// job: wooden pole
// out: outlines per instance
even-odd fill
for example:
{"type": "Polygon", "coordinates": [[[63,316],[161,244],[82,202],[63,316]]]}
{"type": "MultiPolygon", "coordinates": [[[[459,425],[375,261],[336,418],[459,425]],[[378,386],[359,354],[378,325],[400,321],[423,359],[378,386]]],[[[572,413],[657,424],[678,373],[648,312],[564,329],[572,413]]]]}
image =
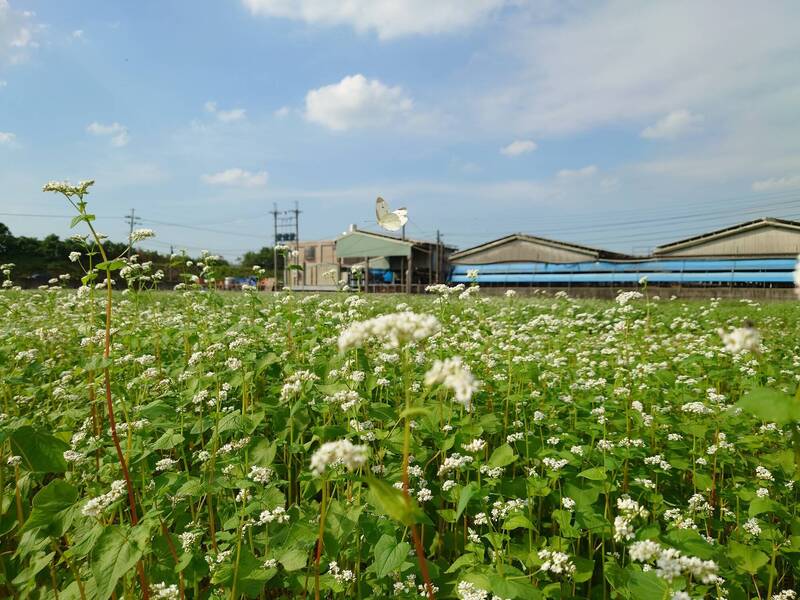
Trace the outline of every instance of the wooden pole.
{"type": "Polygon", "coordinates": [[[413,248],[411,248],[407,261],[406,287],[406,293],[411,293],[412,285],[413,261],[413,248]]]}

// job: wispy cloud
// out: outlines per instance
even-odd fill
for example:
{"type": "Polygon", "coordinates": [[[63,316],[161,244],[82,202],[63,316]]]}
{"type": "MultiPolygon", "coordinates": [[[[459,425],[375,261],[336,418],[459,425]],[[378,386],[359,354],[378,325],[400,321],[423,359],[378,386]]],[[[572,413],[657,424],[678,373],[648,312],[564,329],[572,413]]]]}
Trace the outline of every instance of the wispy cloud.
{"type": "Polygon", "coordinates": [[[648,139],[663,139],[672,140],[687,134],[698,130],[704,119],[702,115],[693,114],[687,110],[683,109],[673,111],[669,113],[652,125],[645,128],[641,133],[641,137],[648,139]]]}
{"type": "Polygon", "coordinates": [[[213,174],[206,174],[201,177],[202,181],[210,185],[217,185],[248,188],[265,186],[268,179],[268,174],[266,171],[252,172],[239,168],[232,168],[213,174]]]}
{"type": "Polygon", "coordinates": [[[589,165],[582,168],[576,169],[563,169],[558,171],[557,177],[562,180],[573,180],[589,178],[597,174],[599,170],[596,165],[589,165]]]}
{"type": "Polygon", "coordinates": [[[0,144],[5,145],[11,145],[15,140],[17,136],[13,133],[0,131],[0,144]]]}
{"type": "Polygon", "coordinates": [[[127,127],[117,122],[106,125],[98,122],[93,122],[87,127],[87,131],[93,135],[103,137],[109,137],[112,147],[124,147],[129,143],[130,139],[127,127]]]}
{"type": "Polygon", "coordinates": [[[516,140],[501,149],[500,152],[505,155],[511,157],[526,153],[531,152],[537,149],[537,144],[531,140],[516,140]]]}
{"type": "Polygon", "coordinates": [[[484,21],[503,6],[514,4],[513,0],[482,0],[465,2],[461,0],[437,0],[433,3],[426,0],[351,0],[345,2],[310,0],[243,0],[244,5],[255,15],[301,20],[312,25],[326,26],[347,25],[360,32],[373,31],[382,39],[418,34],[440,34],[469,28],[484,21]]]}
{"type": "Polygon", "coordinates": [[[224,110],[219,108],[216,102],[212,101],[207,101],[204,106],[205,110],[214,115],[220,122],[227,123],[242,120],[246,118],[246,110],[243,108],[235,108],[224,110]]]}
{"type": "Polygon", "coordinates": [[[760,192],[800,188],[800,175],[794,175],[777,178],[771,178],[753,182],[752,187],[753,191],[760,192]]]}

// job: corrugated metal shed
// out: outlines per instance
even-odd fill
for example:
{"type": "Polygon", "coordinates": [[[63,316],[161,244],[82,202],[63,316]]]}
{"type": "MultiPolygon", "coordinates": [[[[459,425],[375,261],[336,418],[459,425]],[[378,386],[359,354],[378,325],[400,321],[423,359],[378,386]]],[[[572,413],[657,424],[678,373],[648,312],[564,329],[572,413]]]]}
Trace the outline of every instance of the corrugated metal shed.
{"type": "Polygon", "coordinates": [[[452,254],[450,260],[452,264],[475,265],[510,262],[526,262],[571,263],[597,260],[602,258],[611,259],[625,259],[624,255],[595,248],[528,235],[517,233],[452,254]]]}
{"type": "Polygon", "coordinates": [[[800,255],[800,222],[773,218],[762,218],[660,246],[652,253],[657,257],[792,257],[800,255]]]}

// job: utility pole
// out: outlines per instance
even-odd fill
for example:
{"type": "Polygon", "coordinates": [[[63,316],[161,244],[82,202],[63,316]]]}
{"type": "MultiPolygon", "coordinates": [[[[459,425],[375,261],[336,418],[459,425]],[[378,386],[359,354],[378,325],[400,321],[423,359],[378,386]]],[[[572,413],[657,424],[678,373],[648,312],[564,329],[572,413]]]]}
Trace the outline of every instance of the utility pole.
{"type": "Polygon", "coordinates": [[[440,232],[437,228],[436,237],[436,283],[439,284],[440,282],[440,271],[442,263],[441,248],[441,239],[440,232]]]}
{"type": "Polygon", "coordinates": [[[274,290],[279,291],[278,282],[278,252],[274,249],[278,244],[278,216],[277,203],[273,203],[273,210],[269,212],[273,215],[274,225],[273,257],[273,274],[275,282],[274,290]]]}
{"type": "MultiPolygon", "coordinates": [[[[299,215],[301,211],[299,209],[298,201],[295,201],[295,207],[293,211],[294,215],[295,237],[295,250],[297,254],[296,259],[296,264],[300,265],[300,261],[299,232],[299,215]]],[[[294,277],[297,277],[299,284],[299,274],[296,270],[294,277]]],[[[305,283],[305,271],[303,271],[303,283],[305,283]]]]}
{"type": "Polygon", "coordinates": [[[130,257],[132,250],[132,236],[134,229],[134,225],[141,223],[141,219],[135,215],[135,209],[131,208],[130,214],[124,217],[129,225],[129,231],[128,246],[127,255],[130,257]]]}

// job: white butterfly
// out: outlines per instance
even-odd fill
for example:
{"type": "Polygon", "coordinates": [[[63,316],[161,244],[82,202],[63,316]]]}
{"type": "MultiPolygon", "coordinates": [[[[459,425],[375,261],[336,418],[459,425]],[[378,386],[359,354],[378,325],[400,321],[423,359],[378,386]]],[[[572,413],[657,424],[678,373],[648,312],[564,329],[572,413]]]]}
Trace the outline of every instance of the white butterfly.
{"type": "Polygon", "coordinates": [[[400,208],[390,212],[387,202],[379,196],[376,201],[376,213],[379,226],[389,231],[399,231],[408,221],[407,212],[407,208],[400,208]]]}

